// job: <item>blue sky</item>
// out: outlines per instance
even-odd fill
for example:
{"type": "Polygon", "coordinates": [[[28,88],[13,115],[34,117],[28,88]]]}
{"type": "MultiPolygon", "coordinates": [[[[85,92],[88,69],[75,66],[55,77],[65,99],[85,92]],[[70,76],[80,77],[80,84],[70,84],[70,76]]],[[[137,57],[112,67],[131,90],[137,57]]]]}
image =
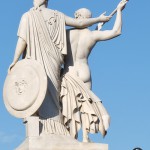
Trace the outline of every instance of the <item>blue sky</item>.
{"type": "MultiPolygon", "coordinates": [[[[144,150],[150,150],[150,107],[150,42],[150,17],[149,9],[150,1],[148,0],[136,1],[130,0],[123,12],[123,26],[122,35],[109,41],[97,43],[89,59],[89,62],[92,74],[93,84],[93,90],[96,95],[100,97],[111,116],[111,125],[107,135],[104,140],[100,134],[92,135],[90,136],[94,142],[109,143],[109,150],[131,150],[136,147],[140,147],[144,150]]],[[[0,150],[12,150],[18,146],[25,138],[25,130],[21,119],[14,118],[7,112],[3,103],[2,93],[4,81],[7,74],[7,70],[13,58],[17,40],[17,36],[16,36],[18,27],[22,14],[27,11],[32,7],[32,0],[9,0],[1,2],[0,17],[0,92],[0,116],[1,120],[0,127],[0,150]]],[[[82,7],[86,7],[92,11],[94,18],[105,11],[107,11],[108,16],[117,5],[119,0],[110,1],[110,0],[68,0],[50,0],[49,4],[49,8],[58,10],[73,18],[74,11],[82,7]]],[[[104,26],[103,30],[112,28],[115,19],[115,15],[111,21],[104,26]]],[[[95,29],[95,25],[89,28],[92,30],[95,29]]]]}

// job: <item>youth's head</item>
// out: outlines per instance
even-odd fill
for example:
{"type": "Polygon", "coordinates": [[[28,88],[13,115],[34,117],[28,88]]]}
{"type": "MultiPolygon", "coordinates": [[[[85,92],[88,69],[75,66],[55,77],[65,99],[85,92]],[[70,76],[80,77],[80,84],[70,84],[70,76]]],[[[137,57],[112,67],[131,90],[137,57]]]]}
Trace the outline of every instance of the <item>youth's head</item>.
{"type": "Polygon", "coordinates": [[[78,19],[91,18],[92,16],[92,15],[91,11],[85,8],[80,8],[82,9],[77,10],[74,15],[76,19],[78,19]]]}
{"type": "Polygon", "coordinates": [[[39,7],[44,4],[45,4],[47,8],[48,3],[48,0],[33,0],[33,3],[34,7],[39,7]]]}

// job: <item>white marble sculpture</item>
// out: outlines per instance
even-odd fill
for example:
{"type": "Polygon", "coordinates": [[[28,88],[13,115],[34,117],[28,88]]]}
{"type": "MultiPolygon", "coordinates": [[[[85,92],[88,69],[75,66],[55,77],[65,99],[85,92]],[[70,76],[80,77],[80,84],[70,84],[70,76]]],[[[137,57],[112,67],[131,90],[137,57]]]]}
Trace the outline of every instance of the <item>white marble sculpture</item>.
{"type": "MultiPolygon", "coordinates": [[[[65,58],[65,62],[64,69],[62,77],[61,94],[62,112],[64,119],[64,123],[68,129],[73,138],[77,138],[78,132],[82,125],[83,133],[83,142],[89,142],[90,140],[87,133],[96,133],[100,131],[104,137],[109,127],[110,119],[109,115],[101,102],[98,98],[91,90],[91,76],[90,69],[88,63],[88,57],[96,43],[100,41],[108,40],[116,37],[121,34],[122,20],[122,16],[121,12],[125,6],[126,1],[121,1],[117,7],[117,14],[113,29],[112,30],[100,31],[96,30],[91,32],[88,28],[80,29],[74,28],[67,30],[67,45],[68,53],[65,58]]],[[[91,18],[92,14],[87,8],[83,8],[75,11],[75,16],[76,20],[80,19],[91,18]]]]}
{"type": "Polygon", "coordinates": [[[35,115],[37,115],[40,117],[40,121],[42,125],[42,132],[46,132],[57,134],[67,135],[68,133],[66,129],[62,123],[62,116],[60,110],[59,102],[60,84],[60,69],[63,62],[63,55],[67,55],[66,33],[65,29],[65,25],[73,26],[78,28],[82,28],[93,24],[102,21],[108,21],[110,17],[105,16],[101,16],[97,18],[86,19],[82,20],[83,19],[77,20],[69,17],[64,15],[64,14],[57,11],[51,10],[47,8],[48,0],[34,0],[34,7],[29,11],[23,15],[20,24],[18,31],[18,41],[13,62],[10,66],[9,71],[16,63],[20,57],[23,52],[23,58],[28,59],[33,59],[39,62],[43,66],[48,77],[48,87],[45,99],[40,107],[37,111],[35,115]],[[51,130],[51,124],[55,124],[55,129],[51,130]],[[63,130],[58,130],[58,128],[61,129],[63,130]]]}
{"type": "Polygon", "coordinates": [[[91,76],[87,61],[88,56],[91,50],[97,41],[107,40],[119,35],[121,31],[121,11],[127,2],[120,3],[117,8],[117,18],[113,29],[109,31],[91,31],[87,29],[87,27],[100,22],[106,22],[110,20],[111,16],[106,16],[103,14],[96,18],[91,18],[91,13],[86,9],[82,9],[76,12],[76,18],[71,18],[58,11],[55,11],[47,8],[48,0],[33,0],[34,7],[24,14],[21,19],[18,31],[18,40],[13,61],[8,70],[8,74],[4,88],[4,99],[6,107],[10,113],[19,118],[23,118],[26,125],[27,135],[26,141],[17,150],[34,149],[38,149],[42,150],[49,149],[62,149],[62,147],[68,145],[65,149],[85,149],[89,150],[93,149],[100,150],[108,150],[108,145],[96,145],[88,143],[87,145],[81,144],[74,139],[77,135],[78,131],[82,124],[83,128],[83,142],[89,142],[88,133],[97,133],[99,130],[104,136],[109,126],[109,115],[99,99],[91,90],[91,76]],[[64,55],[65,57],[64,73],[61,81],[61,68],[64,61],[64,55]],[[74,29],[67,31],[67,35],[65,27],[66,25],[74,27],[74,29]],[[66,93],[76,92],[77,95],[69,97],[66,93]],[[74,105],[76,100],[74,98],[78,96],[77,102],[78,106],[74,105]],[[19,61],[21,55],[23,56],[23,60],[19,61]],[[82,40],[87,40],[85,45],[82,40]],[[77,86],[73,92],[73,86],[77,86]],[[70,38],[68,38],[68,34],[70,34],[70,38]],[[13,97],[14,93],[14,100],[12,103],[13,97]],[[27,69],[26,73],[23,72],[27,69]],[[81,119],[79,119],[81,114],[81,119]]]}

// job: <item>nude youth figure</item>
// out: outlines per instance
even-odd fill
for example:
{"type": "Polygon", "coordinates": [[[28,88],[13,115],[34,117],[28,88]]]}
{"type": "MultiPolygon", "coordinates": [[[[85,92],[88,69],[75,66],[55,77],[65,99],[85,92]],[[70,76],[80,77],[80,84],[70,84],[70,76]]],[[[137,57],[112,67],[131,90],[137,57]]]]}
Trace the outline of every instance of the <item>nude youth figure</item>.
{"type": "MultiPolygon", "coordinates": [[[[109,40],[118,36],[121,34],[122,22],[122,11],[124,8],[127,2],[128,1],[122,1],[118,4],[117,9],[117,14],[115,22],[112,30],[98,31],[99,30],[91,31],[87,28],[82,29],[74,28],[67,30],[67,43],[68,53],[66,57],[65,56],[64,74],[68,72],[69,71],[69,67],[71,67],[79,78],[83,81],[90,90],[92,85],[90,69],[88,63],[88,58],[93,48],[97,42],[102,41],[109,40]]],[[[75,13],[75,17],[77,20],[80,19],[84,19],[91,18],[92,14],[91,13],[88,9],[83,8],[78,10],[75,13]]],[[[84,121],[82,121],[83,131],[83,142],[90,142],[90,140],[88,136],[88,132],[84,127],[84,121]]],[[[105,130],[106,129],[108,129],[109,125],[109,118],[106,117],[104,121],[105,130]]],[[[102,17],[105,15],[103,14],[100,16],[102,17]]]]}

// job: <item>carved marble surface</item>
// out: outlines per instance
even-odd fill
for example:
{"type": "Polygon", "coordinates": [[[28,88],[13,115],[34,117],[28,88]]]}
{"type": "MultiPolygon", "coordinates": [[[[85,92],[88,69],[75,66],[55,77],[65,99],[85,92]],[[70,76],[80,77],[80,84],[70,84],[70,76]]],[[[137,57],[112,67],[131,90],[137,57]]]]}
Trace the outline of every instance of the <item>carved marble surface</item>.
{"type": "Polygon", "coordinates": [[[91,143],[85,143],[79,142],[76,140],[68,136],[59,135],[49,135],[51,136],[38,137],[34,137],[26,138],[26,140],[15,150],[85,150],[83,149],[90,150],[108,150],[108,146],[107,144],[91,143]]]}
{"type": "MultiPolygon", "coordinates": [[[[88,62],[88,58],[94,47],[98,42],[103,41],[109,40],[118,36],[121,34],[122,22],[122,11],[124,8],[127,1],[121,1],[114,12],[117,13],[115,22],[113,28],[110,30],[105,30],[101,31],[97,30],[92,31],[87,28],[81,29],[76,28],[72,28],[67,30],[67,48],[68,52],[65,58],[64,68],[62,77],[61,92],[62,113],[64,118],[63,120],[70,133],[72,137],[77,138],[78,132],[82,127],[83,133],[83,142],[90,142],[88,135],[90,133],[96,133],[100,132],[104,136],[105,136],[109,127],[110,123],[110,117],[104,105],[98,97],[91,91],[92,85],[92,80],[91,73],[88,62]]],[[[89,10],[85,8],[81,8],[75,12],[75,20],[86,19],[91,18],[92,14],[89,10]]],[[[104,12],[101,16],[104,16],[104,12]]]]}
{"type": "Polygon", "coordinates": [[[31,149],[37,148],[42,149],[44,144],[46,149],[58,149],[69,144],[68,149],[81,149],[85,148],[90,150],[94,148],[98,150],[107,150],[109,146],[89,143],[87,144],[82,144],[71,138],[71,134],[73,138],[77,138],[78,132],[82,125],[83,133],[83,142],[91,142],[87,134],[100,132],[105,137],[110,121],[110,117],[100,100],[91,90],[91,83],[92,85],[90,70],[88,63],[88,57],[92,49],[97,42],[111,39],[121,34],[122,20],[122,11],[124,8],[127,1],[121,1],[118,5],[116,10],[117,14],[113,29],[108,31],[90,31],[87,27],[100,22],[106,22],[110,20],[112,16],[105,16],[105,12],[96,18],[91,18],[91,12],[85,8],[76,11],[75,19],[67,16],[60,12],[48,9],[47,7],[48,1],[46,0],[34,0],[34,7],[24,14],[21,19],[18,31],[18,39],[14,59],[8,70],[8,75],[4,87],[4,100],[7,110],[13,115],[19,118],[23,118],[26,126],[27,136],[25,143],[19,148],[21,150],[24,146],[29,147],[23,149],[28,149],[31,144],[31,149]],[[66,32],[65,25],[71,26],[75,27],[66,32]],[[19,58],[23,53],[23,60],[19,62],[19,58]],[[48,144],[52,139],[52,145],[48,144]],[[59,142],[59,147],[55,144],[59,142]],[[64,62],[64,69],[62,67],[64,62]],[[61,142],[60,139],[65,140],[61,142]],[[68,82],[64,82],[65,79],[68,82]]]}
{"type": "Polygon", "coordinates": [[[46,91],[47,87],[47,77],[44,71],[42,65],[37,62],[34,60],[25,59],[20,61],[19,61],[8,75],[5,82],[4,87],[4,99],[5,105],[9,112],[16,117],[20,118],[24,118],[28,117],[36,112],[41,105],[45,96],[46,91]]]}

